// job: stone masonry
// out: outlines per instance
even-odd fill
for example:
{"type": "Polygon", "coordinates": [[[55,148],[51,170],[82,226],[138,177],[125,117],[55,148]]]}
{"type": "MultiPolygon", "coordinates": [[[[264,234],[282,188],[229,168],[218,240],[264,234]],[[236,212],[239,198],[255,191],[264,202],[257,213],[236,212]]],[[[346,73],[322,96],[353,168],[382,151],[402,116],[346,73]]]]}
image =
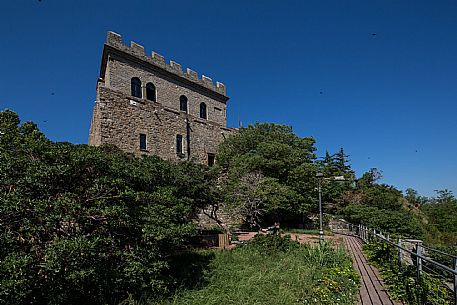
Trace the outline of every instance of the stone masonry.
{"type": "Polygon", "coordinates": [[[134,42],[129,46],[123,45],[121,36],[109,31],[103,51],[100,73],[96,89],[96,101],[94,106],[89,138],[89,145],[113,144],[127,152],[138,154],[157,155],[164,159],[173,161],[182,160],[190,160],[205,164],[211,164],[219,144],[234,130],[226,127],[226,106],[228,99],[225,86],[217,81],[215,86],[210,78],[203,75],[200,79],[197,73],[189,69],[183,72],[180,64],[172,61],[167,65],[162,56],[154,52],[151,57],[146,55],[143,47],[134,42]],[[138,78],[141,82],[141,97],[132,96],[132,78],[138,78]],[[155,88],[155,101],[147,98],[146,84],[152,84],[155,88]],[[187,110],[180,110],[180,99],[183,95],[187,100],[187,110]],[[177,137],[182,138],[182,147],[177,149],[177,137]],[[202,103],[207,115],[201,115],[202,103]],[[140,147],[140,136],[143,141],[143,147],[140,147]]]}

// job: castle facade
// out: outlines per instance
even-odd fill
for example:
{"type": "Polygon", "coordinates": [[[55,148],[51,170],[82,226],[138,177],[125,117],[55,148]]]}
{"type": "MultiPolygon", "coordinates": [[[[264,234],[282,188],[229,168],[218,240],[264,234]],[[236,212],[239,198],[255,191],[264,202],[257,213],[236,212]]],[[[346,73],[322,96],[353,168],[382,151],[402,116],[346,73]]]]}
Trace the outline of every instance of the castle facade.
{"type": "Polygon", "coordinates": [[[181,65],[173,61],[165,64],[164,57],[154,52],[149,57],[142,46],[134,42],[129,46],[123,44],[121,36],[113,32],[108,32],[103,51],[100,73],[96,88],[96,101],[94,106],[89,138],[89,145],[99,146],[105,144],[112,144],[127,152],[138,154],[156,155],[169,161],[188,160],[210,165],[214,163],[218,145],[234,130],[226,127],[226,110],[228,98],[225,86],[218,82],[214,85],[212,79],[203,75],[199,77],[197,72],[190,69],[183,72],[181,65]]]}

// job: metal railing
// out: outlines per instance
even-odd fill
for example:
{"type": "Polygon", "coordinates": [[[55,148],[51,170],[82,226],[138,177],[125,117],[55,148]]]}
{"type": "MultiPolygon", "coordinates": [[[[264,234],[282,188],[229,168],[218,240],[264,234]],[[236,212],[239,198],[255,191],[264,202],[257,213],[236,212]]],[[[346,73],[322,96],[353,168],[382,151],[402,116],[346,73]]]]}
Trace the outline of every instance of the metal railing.
{"type": "Polygon", "coordinates": [[[457,256],[446,253],[445,252],[422,245],[421,241],[415,240],[399,239],[393,240],[389,234],[385,234],[380,230],[375,229],[362,225],[355,225],[343,220],[340,220],[329,225],[332,232],[350,235],[358,237],[365,243],[369,243],[376,240],[382,241],[396,248],[398,257],[398,262],[400,265],[405,263],[405,255],[409,254],[413,264],[416,269],[416,275],[419,280],[423,272],[430,274],[440,279],[441,284],[453,295],[453,303],[457,305],[457,256]],[[448,257],[452,259],[452,268],[440,262],[435,261],[425,254],[435,252],[448,257]],[[414,249],[409,249],[404,246],[404,241],[409,241],[416,244],[414,249]]]}

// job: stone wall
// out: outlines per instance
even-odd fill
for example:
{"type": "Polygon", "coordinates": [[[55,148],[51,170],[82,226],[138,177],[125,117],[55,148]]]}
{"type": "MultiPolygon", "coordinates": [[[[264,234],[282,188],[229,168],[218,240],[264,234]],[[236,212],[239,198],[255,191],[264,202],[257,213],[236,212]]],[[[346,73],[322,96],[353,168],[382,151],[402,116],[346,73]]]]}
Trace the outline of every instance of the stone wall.
{"type": "Polygon", "coordinates": [[[146,96],[145,89],[146,84],[150,82],[153,83],[156,89],[156,101],[166,107],[179,111],[180,107],[180,96],[183,95],[187,97],[188,101],[188,113],[199,118],[200,110],[200,103],[203,102],[207,105],[207,120],[215,122],[225,126],[226,122],[226,103],[215,100],[195,90],[190,86],[173,79],[167,77],[159,72],[149,70],[135,63],[115,55],[111,55],[108,64],[107,74],[109,81],[105,81],[105,86],[120,91],[129,97],[131,90],[131,79],[136,76],[141,80],[143,89],[143,96],[146,96]]]}

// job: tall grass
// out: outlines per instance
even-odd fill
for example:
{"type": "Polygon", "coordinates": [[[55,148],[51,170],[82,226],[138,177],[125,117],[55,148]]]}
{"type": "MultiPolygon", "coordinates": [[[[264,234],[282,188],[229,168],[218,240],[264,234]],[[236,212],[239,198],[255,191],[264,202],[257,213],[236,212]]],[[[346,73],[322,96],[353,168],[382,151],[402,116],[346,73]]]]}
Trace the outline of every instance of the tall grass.
{"type": "Polygon", "coordinates": [[[199,288],[191,290],[180,290],[175,296],[160,304],[167,305],[214,305],[218,304],[231,305],[245,304],[254,305],[329,304],[336,305],[355,304],[354,299],[358,286],[358,277],[352,267],[352,262],[343,250],[333,248],[326,244],[313,246],[303,245],[289,241],[284,242],[280,237],[262,236],[257,238],[250,244],[231,251],[215,252],[209,268],[202,278],[202,284],[199,288]]]}

